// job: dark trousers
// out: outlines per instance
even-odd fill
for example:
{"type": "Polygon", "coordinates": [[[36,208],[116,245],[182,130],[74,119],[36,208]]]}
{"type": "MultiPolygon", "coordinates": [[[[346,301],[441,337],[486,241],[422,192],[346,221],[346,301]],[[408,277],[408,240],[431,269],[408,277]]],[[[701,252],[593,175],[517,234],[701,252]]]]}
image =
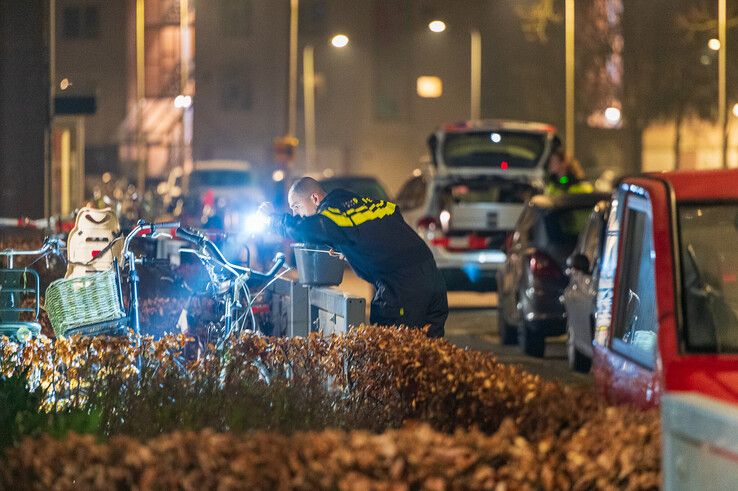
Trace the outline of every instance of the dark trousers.
{"type": "Polygon", "coordinates": [[[376,291],[371,305],[370,320],[372,324],[395,326],[403,325],[408,327],[421,328],[430,323],[428,337],[444,337],[444,325],[448,315],[448,304],[445,280],[432,260],[398,270],[377,281],[375,285],[376,291]]]}

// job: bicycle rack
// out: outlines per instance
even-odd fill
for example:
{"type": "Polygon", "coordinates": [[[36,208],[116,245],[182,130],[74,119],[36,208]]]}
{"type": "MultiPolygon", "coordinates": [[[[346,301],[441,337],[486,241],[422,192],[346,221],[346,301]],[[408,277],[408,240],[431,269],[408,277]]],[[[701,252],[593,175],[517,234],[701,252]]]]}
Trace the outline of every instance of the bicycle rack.
{"type": "Polygon", "coordinates": [[[271,311],[274,333],[289,337],[304,336],[311,332],[319,332],[326,336],[335,333],[347,332],[350,326],[354,326],[364,323],[366,319],[365,314],[366,302],[364,298],[352,295],[334,287],[313,287],[302,285],[293,280],[279,278],[269,288],[271,295],[271,311]]]}
{"type": "Polygon", "coordinates": [[[301,285],[294,281],[278,277],[269,288],[271,295],[271,312],[274,334],[288,337],[305,336],[309,333],[308,287],[301,285]]]}
{"type": "Polygon", "coordinates": [[[310,318],[312,331],[322,332],[325,336],[347,332],[350,327],[365,323],[365,314],[366,302],[364,298],[351,295],[335,287],[309,287],[309,296],[310,318]]]}

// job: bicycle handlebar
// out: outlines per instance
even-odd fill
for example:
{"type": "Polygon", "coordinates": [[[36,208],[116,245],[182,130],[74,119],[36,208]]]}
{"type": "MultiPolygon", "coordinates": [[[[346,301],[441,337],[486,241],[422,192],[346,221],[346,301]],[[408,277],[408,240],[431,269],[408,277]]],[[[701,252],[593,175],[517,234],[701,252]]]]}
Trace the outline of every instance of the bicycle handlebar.
{"type": "Polygon", "coordinates": [[[274,257],[272,266],[268,272],[260,272],[249,268],[236,265],[227,260],[217,246],[200,232],[182,227],[178,227],[176,231],[176,236],[194,244],[199,248],[206,250],[213,260],[222,264],[228,269],[240,274],[248,274],[250,278],[265,281],[272,279],[284,265],[286,259],[284,254],[278,252],[274,257]]]}
{"type": "Polygon", "coordinates": [[[47,254],[48,253],[61,254],[60,249],[65,248],[65,243],[57,237],[46,237],[41,248],[34,250],[27,250],[7,249],[0,251],[0,256],[12,257],[13,256],[30,256],[47,254]]]}

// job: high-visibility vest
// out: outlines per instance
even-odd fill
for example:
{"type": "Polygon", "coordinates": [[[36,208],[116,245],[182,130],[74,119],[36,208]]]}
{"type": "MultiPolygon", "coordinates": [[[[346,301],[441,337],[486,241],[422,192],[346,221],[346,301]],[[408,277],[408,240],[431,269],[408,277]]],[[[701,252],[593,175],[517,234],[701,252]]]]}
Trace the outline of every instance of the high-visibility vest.
{"type": "Polygon", "coordinates": [[[550,196],[558,196],[568,194],[585,194],[594,192],[594,188],[591,183],[585,181],[581,181],[572,184],[568,187],[564,187],[553,182],[550,182],[545,186],[544,193],[550,196]]]}

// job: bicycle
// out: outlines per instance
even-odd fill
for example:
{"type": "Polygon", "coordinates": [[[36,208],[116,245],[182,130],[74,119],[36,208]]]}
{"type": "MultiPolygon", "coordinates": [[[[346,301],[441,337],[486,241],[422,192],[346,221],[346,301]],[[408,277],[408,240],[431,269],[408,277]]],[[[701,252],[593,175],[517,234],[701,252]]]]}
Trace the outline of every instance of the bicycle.
{"type": "MultiPolygon", "coordinates": [[[[209,280],[206,291],[223,312],[217,323],[208,326],[205,343],[214,342],[216,349],[221,350],[232,336],[237,336],[246,331],[262,333],[254,313],[255,302],[271,283],[286,273],[289,269],[277,274],[284,265],[286,259],[284,254],[278,253],[274,256],[270,270],[266,272],[261,272],[248,267],[240,266],[228,261],[218,247],[204,235],[198,231],[179,227],[176,232],[176,237],[184,240],[193,245],[194,249],[189,248],[181,249],[180,253],[194,254],[201,262],[208,274],[209,280]],[[267,283],[255,296],[251,294],[250,287],[253,282],[267,283]]],[[[178,324],[181,331],[186,334],[190,331],[187,307],[180,316],[178,324]]]]}
{"type": "Polygon", "coordinates": [[[5,257],[7,262],[6,267],[0,270],[0,336],[6,336],[15,341],[26,342],[40,334],[41,330],[41,325],[39,321],[40,307],[40,280],[38,272],[30,267],[44,258],[49,269],[49,257],[53,256],[64,259],[62,252],[66,244],[60,238],[53,236],[45,238],[41,248],[34,250],[28,250],[6,249],[0,252],[0,256],[5,257]],[[37,256],[30,264],[21,268],[15,267],[15,258],[21,256],[37,256]],[[24,306],[24,298],[32,294],[34,301],[34,307],[24,306]],[[32,320],[23,319],[23,317],[32,313],[32,320]]]}

